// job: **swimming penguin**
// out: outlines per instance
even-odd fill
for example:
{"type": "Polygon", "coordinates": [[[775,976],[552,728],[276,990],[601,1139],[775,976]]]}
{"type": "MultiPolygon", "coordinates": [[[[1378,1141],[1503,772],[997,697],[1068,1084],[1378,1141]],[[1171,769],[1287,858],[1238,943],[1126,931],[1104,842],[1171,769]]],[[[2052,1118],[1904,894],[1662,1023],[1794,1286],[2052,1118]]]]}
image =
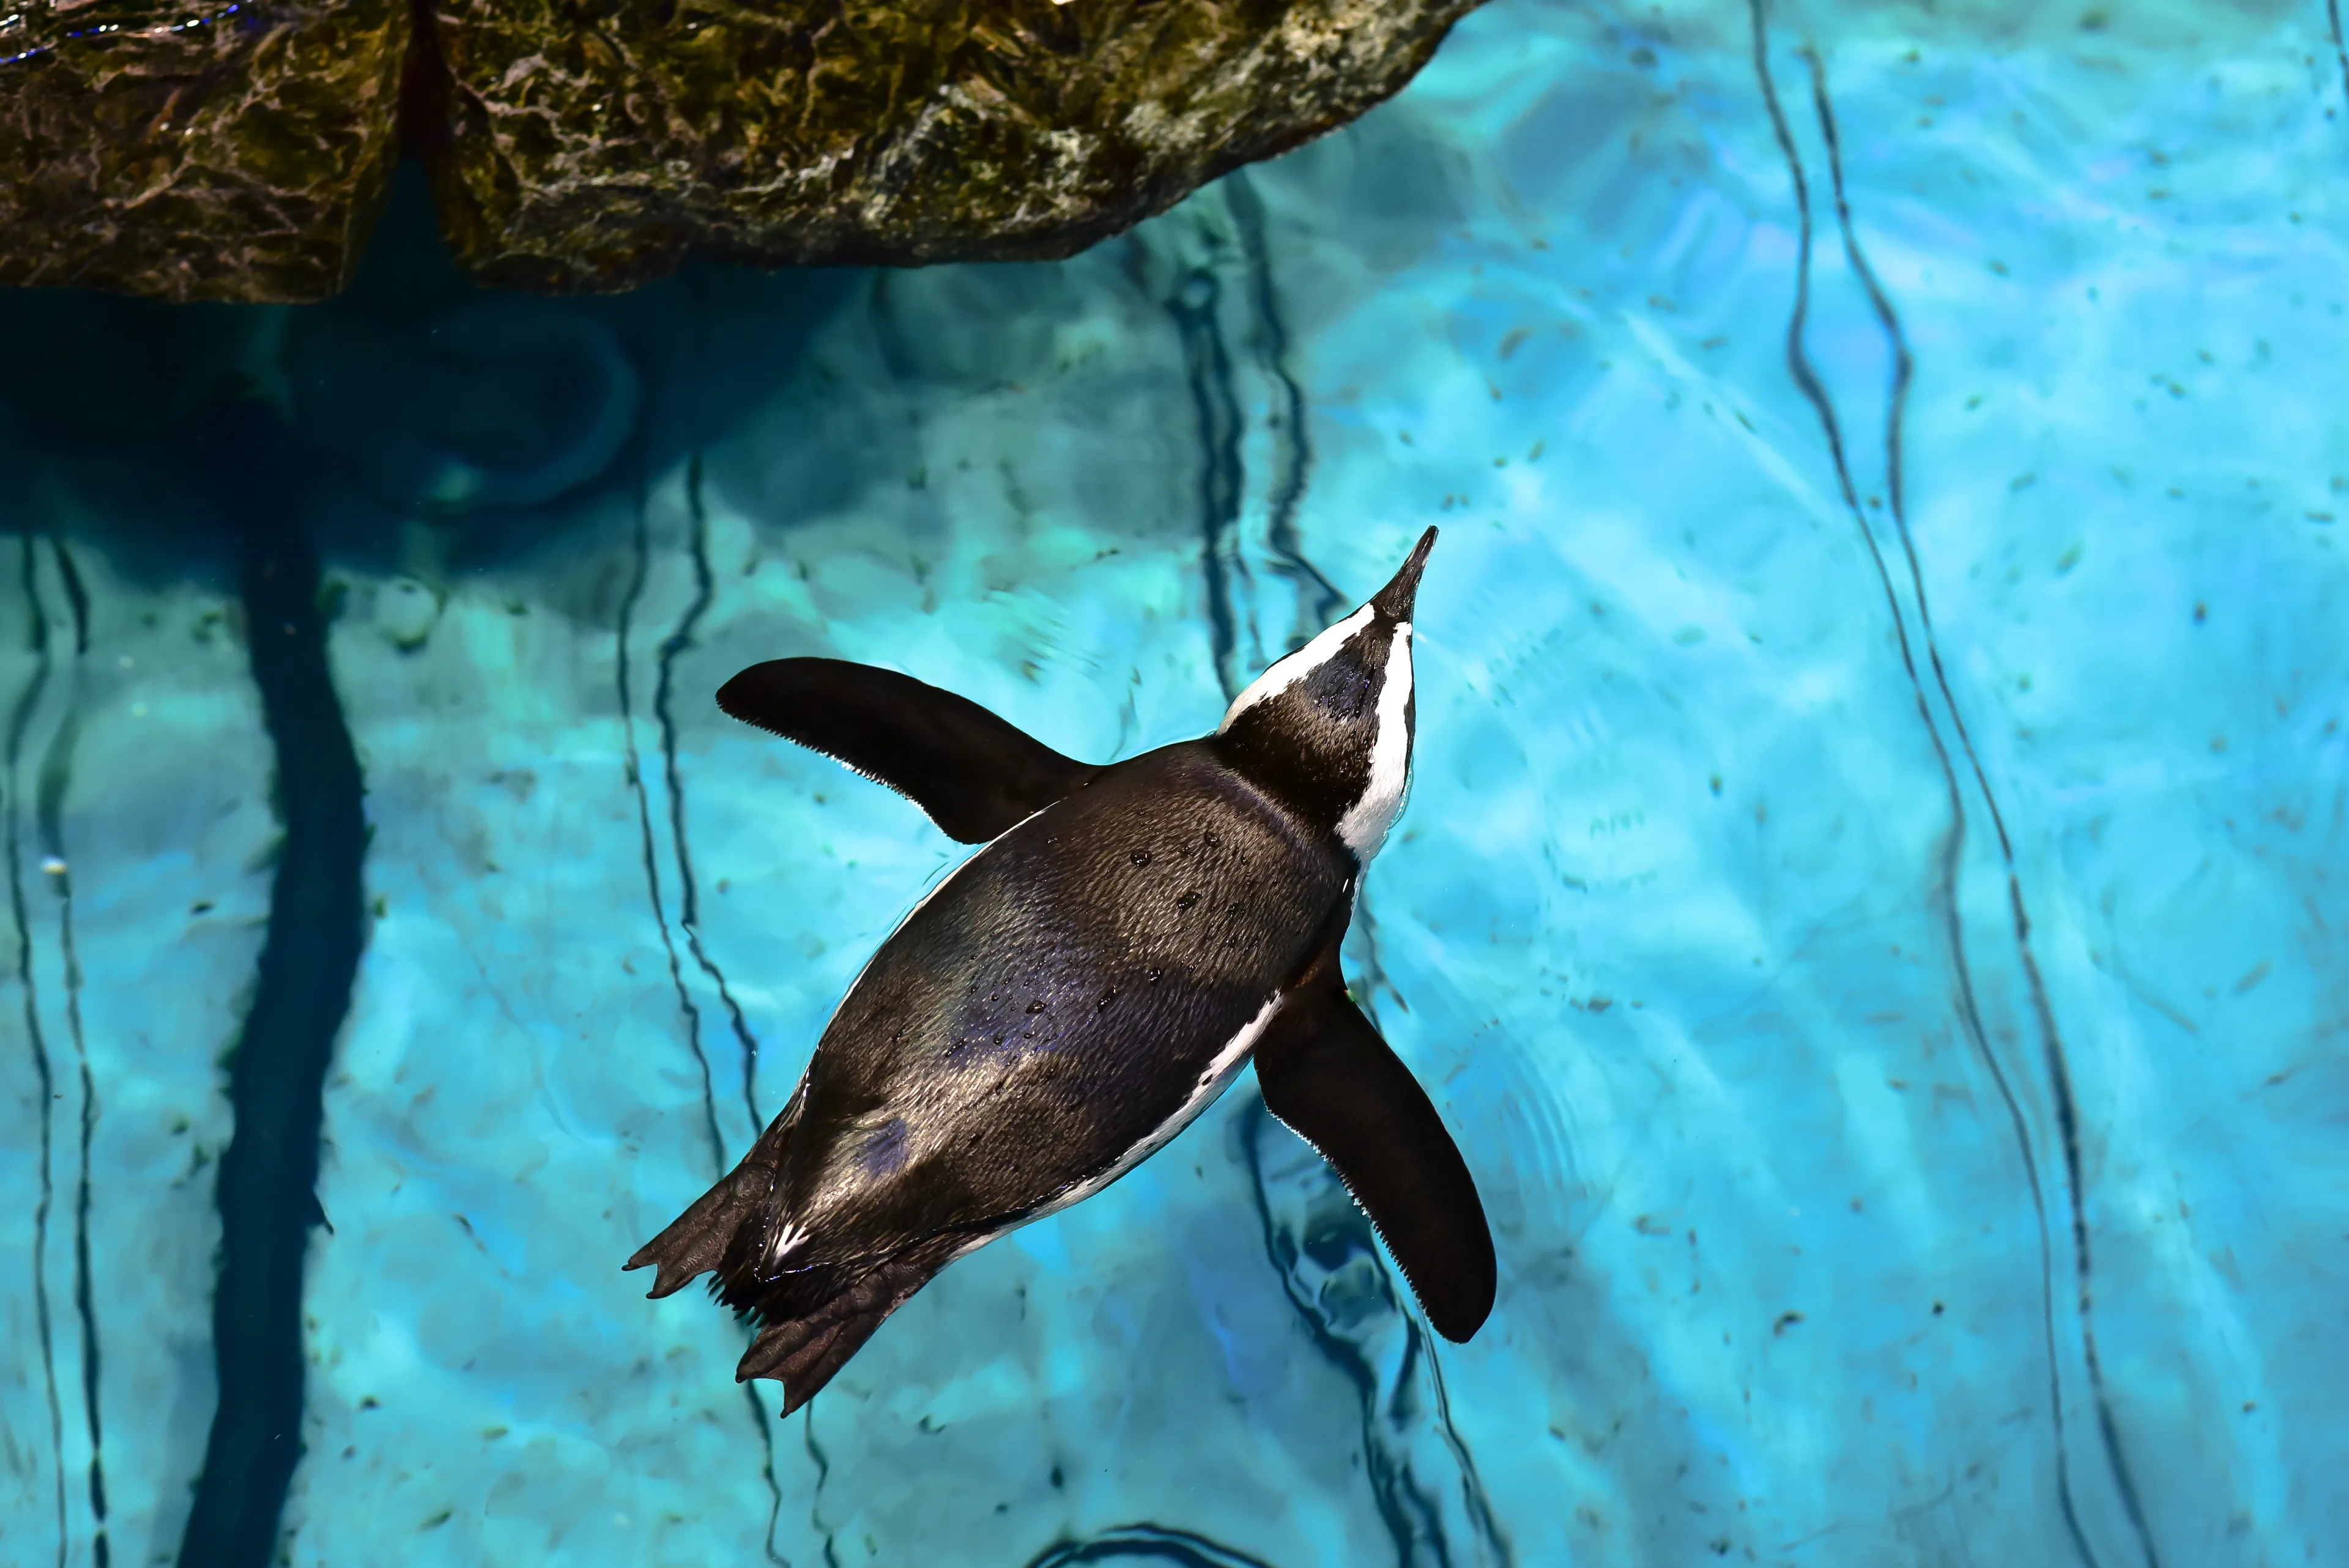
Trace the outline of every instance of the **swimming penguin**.
{"type": "Polygon", "coordinates": [[[987,845],[924,898],[874,954],[832,1019],[795,1093],[739,1165],[625,1265],[656,1268],[655,1299],[714,1269],[716,1295],[758,1326],[736,1376],[781,1379],[788,1416],[822,1388],[896,1308],[957,1256],[1102,1190],[1176,1135],[1219,1096],[1252,1056],[1268,1107],[1326,1157],[1376,1227],[1438,1333],[1465,1342],[1494,1303],[1497,1270],[1487,1222],[1469,1170],[1427,1096],[1344,991],[1339,955],[1364,871],[1403,805],[1414,722],[1411,617],[1433,527],[1382,591],[1242,691],[1214,733],[1102,767],[1066,758],[968,700],[885,670],[812,657],[759,663],[718,692],[723,711],[829,755],[910,797],[955,839],[987,845]]]}

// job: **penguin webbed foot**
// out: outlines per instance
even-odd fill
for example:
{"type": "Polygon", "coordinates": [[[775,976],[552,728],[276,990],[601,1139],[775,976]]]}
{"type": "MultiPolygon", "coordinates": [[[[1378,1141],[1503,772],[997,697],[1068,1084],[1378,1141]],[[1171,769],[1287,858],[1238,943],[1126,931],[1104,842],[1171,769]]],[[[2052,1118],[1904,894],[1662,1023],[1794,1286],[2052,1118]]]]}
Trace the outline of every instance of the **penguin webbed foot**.
{"type": "Polygon", "coordinates": [[[1495,1301],[1498,1271],[1487,1220],[1467,1167],[1425,1092],[1340,987],[1334,961],[1316,979],[1289,995],[1254,1049],[1258,1083],[1268,1110],[1315,1147],[1334,1168],[1391,1251],[1437,1333],[1463,1344],[1481,1327],[1495,1301]]]}
{"type": "Polygon", "coordinates": [[[913,800],[947,834],[963,843],[985,843],[1075,788],[1096,770],[1049,747],[976,702],[895,671],[836,659],[804,657],[767,661],[742,670],[719,690],[717,703],[727,714],[822,753],[913,800]]]}
{"type": "Polygon", "coordinates": [[[814,1303],[784,1317],[781,1292],[753,1310],[763,1324],[738,1365],[737,1382],[761,1377],[781,1381],[785,1388],[781,1415],[787,1417],[807,1403],[872,1336],[885,1320],[932,1278],[953,1254],[952,1245],[933,1243],[874,1265],[814,1303]]]}
{"type": "Polygon", "coordinates": [[[775,1176],[792,1111],[785,1111],[736,1168],[709,1189],[665,1230],[636,1251],[623,1266],[623,1272],[652,1265],[657,1272],[647,1299],[668,1297],[699,1274],[725,1267],[740,1237],[757,1232],[760,1220],[774,1191],[775,1176]]]}

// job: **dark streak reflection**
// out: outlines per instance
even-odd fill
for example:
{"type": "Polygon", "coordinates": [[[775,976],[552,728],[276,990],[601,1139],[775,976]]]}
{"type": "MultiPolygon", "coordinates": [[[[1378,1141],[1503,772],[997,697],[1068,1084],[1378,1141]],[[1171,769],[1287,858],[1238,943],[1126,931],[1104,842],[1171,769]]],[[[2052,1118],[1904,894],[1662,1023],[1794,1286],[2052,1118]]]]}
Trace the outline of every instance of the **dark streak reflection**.
{"type": "Polygon", "coordinates": [[[1112,1527],[1078,1541],[1061,1541],[1030,1559],[1024,1568],[1075,1568],[1076,1564],[1154,1562],[1175,1564],[1179,1568],[1271,1568],[1262,1560],[1191,1532],[1144,1522],[1112,1527]]]}
{"type": "Polygon", "coordinates": [[[1211,266],[1203,264],[1187,269],[1164,306],[1179,329],[1202,448],[1200,520],[1212,650],[1216,676],[1227,701],[1246,684],[1237,662],[1237,635],[1231,576],[1245,569],[1235,552],[1243,492],[1241,444],[1245,425],[1234,384],[1233,363],[1217,317],[1222,286],[1211,266]]]}
{"type": "Polygon", "coordinates": [[[2349,42],[2345,42],[2339,0],[2327,0],[2327,12],[2330,33],[2340,66],[2344,99],[2344,109],[2349,109],[2349,42]]]}
{"type": "Polygon", "coordinates": [[[75,630],[75,652],[78,657],[88,654],[89,645],[90,603],[87,589],[71,552],[61,539],[52,537],[51,544],[53,559],[65,590],[75,630]]]}
{"type": "Polygon", "coordinates": [[[1303,553],[1295,522],[1310,478],[1314,456],[1303,389],[1288,365],[1288,333],[1269,260],[1264,208],[1245,169],[1226,176],[1223,186],[1247,266],[1251,297],[1264,365],[1280,389],[1280,404],[1268,421],[1274,427],[1276,471],[1268,507],[1267,540],[1275,568],[1296,585],[1300,601],[1289,649],[1301,645],[1345,608],[1344,596],[1303,553]]]}
{"type": "MultiPolygon", "coordinates": [[[[75,930],[73,879],[63,831],[63,805],[71,783],[72,760],[80,728],[78,680],[77,676],[71,706],[45,751],[38,779],[35,813],[46,870],[57,904],[67,1032],[74,1049],[79,1082],[78,1152],[75,1216],[75,1300],[81,1334],[84,1417],[90,1452],[87,1480],[92,1520],[92,1559],[97,1568],[108,1568],[110,1561],[100,1394],[102,1366],[91,1254],[92,1153],[98,1107],[81,1009],[82,981],[75,930]]],[[[88,649],[88,602],[66,545],[52,539],[52,556],[65,587],[75,629],[74,650],[78,659],[88,649]]],[[[31,613],[46,618],[43,607],[35,593],[31,613]]]]}
{"type": "Polygon", "coordinates": [[[49,1217],[53,1208],[54,1073],[39,1013],[29,919],[23,886],[21,860],[20,763],[24,740],[51,672],[47,622],[38,592],[34,540],[28,533],[21,537],[21,582],[27,609],[28,648],[35,657],[34,669],[13,710],[6,740],[5,826],[10,901],[24,1021],[36,1074],[39,1105],[39,1189],[35,1210],[32,1273],[37,1335],[52,1439],[57,1563],[63,1568],[68,1557],[62,1410],[55,1364],[54,1327],[50,1313],[46,1267],[49,1217]]]}
{"type": "Polygon", "coordinates": [[[1425,1329],[1398,1292],[1365,1217],[1318,1153],[1286,1129],[1253,1095],[1236,1122],[1269,1260],[1317,1350],[1354,1385],[1360,1403],[1364,1465],[1381,1518],[1394,1542],[1398,1568],[1506,1568],[1512,1559],[1468,1449],[1453,1424],[1441,1372],[1425,1329]]]}
{"type": "MultiPolygon", "coordinates": [[[[702,1040],[700,1012],[686,980],[667,915],[659,872],[656,833],[636,741],[630,648],[635,616],[650,574],[649,524],[646,498],[640,491],[635,501],[631,576],[623,596],[616,628],[616,680],[627,784],[636,807],[640,853],[649,902],[686,1029],[687,1045],[700,1073],[705,1134],[718,1176],[728,1168],[725,1141],[718,1122],[713,1073],[702,1040]]],[[[682,882],[680,915],[694,960],[716,982],[745,1048],[743,1091],[754,1134],[761,1125],[752,1094],[757,1046],[721,975],[701,950],[697,931],[696,892],[687,849],[674,723],[667,708],[674,659],[686,649],[714,589],[706,557],[700,493],[701,460],[698,452],[690,461],[688,490],[694,518],[698,596],[683,624],[661,644],[654,707],[662,743],[673,843],[682,882]]],[[[770,1494],[770,1516],[763,1544],[770,1563],[783,1563],[773,1543],[782,1503],[772,1424],[751,1385],[742,1388],[761,1442],[761,1478],[770,1494]]]]}
{"type": "Polygon", "coordinates": [[[1796,295],[1788,327],[1786,353],[1790,374],[1821,421],[1843,501],[1858,528],[1883,591],[1904,667],[1947,789],[1951,821],[1939,857],[1934,899],[1956,978],[1961,1023],[1969,1042],[1985,1064],[2009,1116],[2037,1220],[2040,1243],[2044,1325],[2054,1424],[2059,1499],[2068,1532],[2080,1556],[2093,1566],[2096,1562],[2079,1522],[2069,1472],[2053,1308],[2053,1261],[2043,1187],[2023,1111],[1987,1036],[1956,911],[1955,892],[1967,819],[1954,766],[1924,696],[1907,628],[1883,554],[1860,506],[1834,409],[1804,349],[1814,238],[1808,184],[1768,67],[1766,26],[1762,0],[1751,0],[1754,66],[1776,140],[1786,160],[1798,209],[1799,233],[1796,295]]]}
{"type": "Polygon", "coordinates": [[[639,491],[635,508],[632,573],[620,607],[616,637],[616,691],[623,737],[626,784],[636,802],[640,833],[640,850],[650,905],[681,1012],[687,1023],[687,1044],[700,1074],[706,1136],[717,1176],[726,1171],[725,1144],[717,1121],[713,1076],[701,1039],[699,1012],[687,985],[667,917],[658,866],[656,837],[635,734],[630,650],[634,615],[649,576],[649,527],[645,496],[639,491]]]}
{"type": "MultiPolygon", "coordinates": [[[[1951,819],[1940,853],[1934,898],[1956,979],[1961,1022],[1967,1038],[1987,1068],[2007,1113],[2033,1202],[2040,1247],[2043,1332],[2047,1356],[2059,1501],[2068,1532],[2080,1557],[2094,1567],[2098,1563],[2080,1521],[2073,1484],[2055,1328],[2054,1244],[2043,1181],[2023,1110],[1984,1026],[1957,911],[1956,892],[1968,822],[1959,772],[1931,710],[1890,569],[1859,501],[1833,404],[1804,348],[1815,234],[1808,184],[1768,63],[1767,28],[1763,0],[1750,0],[1754,69],[1777,143],[1787,163],[1799,216],[1797,287],[1785,340],[1789,373],[1820,420],[1844,504],[1858,527],[1891,617],[1902,663],[1946,786],[1951,819]]],[[[2032,950],[2012,846],[1984,772],[1954,702],[1933,637],[1902,489],[1902,426],[1914,363],[1892,306],[1858,246],[1844,188],[1839,146],[1821,58],[1806,50],[1815,106],[1828,152],[1835,201],[1847,255],[1862,284],[1895,357],[1887,416],[1887,458],[1892,510],[1919,608],[1920,629],[1935,680],[1992,818],[2008,876],[2018,943],[2045,1051],[2064,1149],[2078,1272],[2084,1348],[2106,1448],[2121,1497],[2149,1568],[2158,1567],[2131,1476],[2123,1459],[2095,1351],[2089,1306],[2087,1240],[2071,1083],[2045,989],[2032,950]]]]}
{"type": "Polygon", "coordinates": [[[1992,821],[2005,871],[2013,924],[2054,1100],[2065,1167],[2084,1358],[2097,1413],[2100,1436],[2123,1502],[2148,1565],[2158,1565],[2135,1480],[2123,1451],[2105,1381],[2092,1310],[2091,1256],[2076,1102],[2067,1056],[2034,950],[2014,850],[2000,807],[1950,685],[1934,632],[1920,566],[1904,503],[1902,424],[1914,364],[1896,311],[1860,248],[1846,193],[1837,133],[1827,93],[1823,62],[1815,53],[1807,56],[1815,104],[1827,151],[1837,208],[1847,254],[1895,352],[1895,372],[1887,431],[1889,499],[1905,557],[1926,651],[1940,695],[1992,821]]]}
{"type": "Polygon", "coordinates": [[[697,450],[688,461],[686,494],[691,526],[689,554],[696,586],[694,597],[676,629],[660,644],[653,708],[660,736],[672,844],[679,877],[679,922],[693,959],[716,989],[742,1052],[741,1091],[753,1137],[765,1126],[755,1101],[755,1080],[760,1049],[743,1012],[718,965],[706,952],[699,936],[698,888],[687,836],[685,794],[678,762],[678,732],[671,708],[676,660],[694,647],[694,637],[716,594],[708,553],[708,517],[703,497],[703,455],[697,450]]]}
{"type": "Polygon", "coordinates": [[[762,1537],[762,1545],[768,1561],[783,1568],[789,1568],[788,1561],[778,1552],[775,1542],[783,1501],[781,1488],[776,1467],[776,1451],[772,1420],[759,1397],[754,1385],[745,1382],[740,1387],[762,1439],[761,1478],[770,1494],[770,1514],[762,1537]]]}
{"type": "Polygon", "coordinates": [[[828,1457],[818,1444],[813,1430],[813,1405],[803,1407],[803,1441],[805,1451],[817,1468],[817,1480],[811,1492],[809,1506],[810,1525],[823,1540],[823,1559],[827,1568],[840,1568],[833,1531],[822,1520],[822,1496],[824,1486],[829,1478],[830,1465],[828,1457]]]}
{"type": "MultiPolygon", "coordinates": [[[[1259,1097],[1240,1114],[1241,1155],[1249,1170],[1269,1257],[1317,1349],[1354,1385],[1361,1403],[1363,1453],[1376,1508],[1394,1543],[1399,1568],[1448,1568],[1473,1563],[1506,1568],[1511,1559],[1468,1450],[1455,1430],[1426,1332],[1403,1302],[1363,1216],[1324,1161],[1270,1117],[1259,1097]]],[[[1204,452],[1202,504],[1206,595],[1218,679],[1228,700],[1254,672],[1239,667],[1237,590],[1247,576],[1242,546],[1244,409],[1220,315],[1227,292],[1214,269],[1222,247],[1207,234],[1207,259],[1190,267],[1167,306],[1180,328],[1204,452]]],[[[1311,469],[1304,391],[1287,364],[1288,340],[1266,243],[1264,212],[1245,175],[1223,182],[1247,275],[1235,296],[1250,310],[1245,332],[1277,397],[1268,417],[1275,461],[1265,545],[1271,572],[1296,587],[1298,604],[1283,656],[1336,618],[1347,600],[1302,551],[1294,525],[1311,469]]],[[[1060,1563],[1147,1555],[1184,1563],[1223,1563],[1226,1558],[1182,1555],[1163,1538],[1096,1537],[1037,1560],[1060,1563]]],[[[1363,899],[1353,917],[1370,954],[1370,987],[1392,991],[1376,962],[1375,928],[1363,899]]]]}

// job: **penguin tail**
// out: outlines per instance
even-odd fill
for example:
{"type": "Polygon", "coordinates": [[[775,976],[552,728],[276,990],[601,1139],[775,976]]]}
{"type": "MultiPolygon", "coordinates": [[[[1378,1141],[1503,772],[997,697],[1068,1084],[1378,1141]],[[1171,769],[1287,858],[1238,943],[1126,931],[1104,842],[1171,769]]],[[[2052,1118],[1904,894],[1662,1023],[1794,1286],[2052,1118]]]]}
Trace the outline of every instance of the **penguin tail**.
{"type": "Polygon", "coordinates": [[[805,1405],[872,1336],[885,1320],[978,1237],[979,1232],[954,1231],[922,1238],[885,1256],[812,1261],[770,1274],[755,1262],[784,1219],[775,1211],[782,1157],[800,1107],[796,1096],[739,1165],[629,1259],[624,1269],[656,1268],[650,1298],[664,1298],[713,1270],[710,1290],[720,1303],[756,1325],[755,1337],[738,1366],[737,1381],[771,1377],[784,1384],[786,1417],[805,1405]]]}
{"type": "Polygon", "coordinates": [[[961,1250],[965,1238],[950,1235],[931,1240],[863,1270],[811,1302],[804,1274],[792,1282],[799,1288],[775,1293],[756,1309],[761,1325],[737,1368],[737,1382],[761,1377],[781,1381],[785,1391],[781,1415],[789,1417],[807,1403],[872,1336],[885,1320],[924,1285],[961,1250]]]}

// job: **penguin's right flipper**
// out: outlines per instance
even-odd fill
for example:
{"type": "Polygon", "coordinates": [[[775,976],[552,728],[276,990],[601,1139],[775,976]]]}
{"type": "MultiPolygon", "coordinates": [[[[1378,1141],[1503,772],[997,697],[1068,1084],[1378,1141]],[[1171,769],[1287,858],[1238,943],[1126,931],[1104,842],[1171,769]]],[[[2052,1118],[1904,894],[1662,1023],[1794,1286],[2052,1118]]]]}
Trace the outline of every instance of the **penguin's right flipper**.
{"type": "Polygon", "coordinates": [[[797,658],[763,662],[743,670],[721,687],[716,699],[722,711],[825,754],[913,799],[947,835],[964,843],[984,843],[1067,794],[1097,770],[1055,752],[977,703],[895,671],[830,659],[797,658]]]}
{"type": "Polygon", "coordinates": [[[1496,1261],[1486,1218],[1466,1164],[1423,1090],[1341,988],[1334,952],[1285,1000],[1253,1051],[1259,1087],[1272,1114],[1312,1145],[1334,1168],[1398,1262],[1433,1325],[1448,1340],[1465,1343],[1482,1325],[1495,1301],[1496,1261]]]}

